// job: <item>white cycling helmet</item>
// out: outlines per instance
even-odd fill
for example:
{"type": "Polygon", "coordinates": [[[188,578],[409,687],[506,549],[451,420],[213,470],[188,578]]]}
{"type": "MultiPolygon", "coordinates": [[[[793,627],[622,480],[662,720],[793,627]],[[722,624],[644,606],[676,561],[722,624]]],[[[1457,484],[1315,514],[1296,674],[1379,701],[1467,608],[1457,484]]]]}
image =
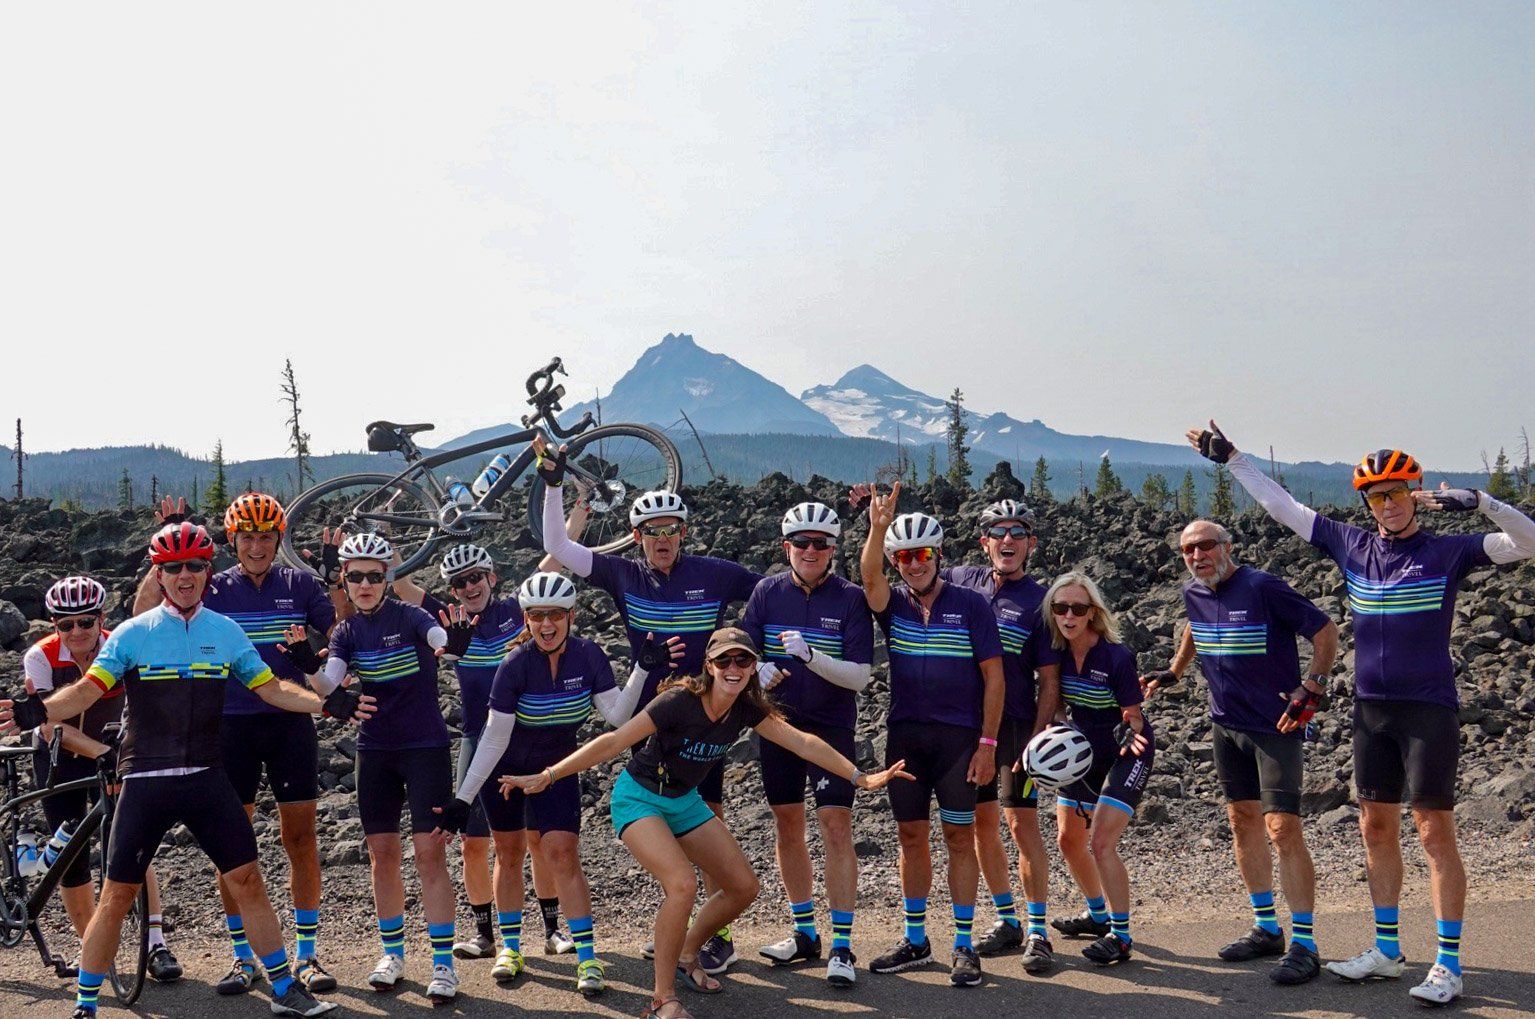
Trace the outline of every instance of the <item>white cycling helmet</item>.
{"type": "Polygon", "coordinates": [[[389,542],[381,535],[371,532],[361,532],[347,537],[342,543],[339,549],[339,558],[343,564],[356,560],[375,560],[387,565],[392,563],[394,552],[389,542]]]}
{"type": "Polygon", "coordinates": [[[1020,500],[1004,499],[988,505],[980,515],[979,524],[983,529],[1004,521],[1015,521],[1032,530],[1034,526],[1034,518],[1028,506],[1020,500]]]}
{"type": "Polygon", "coordinates": [[[637,497],[632,506],[629,515],[631,527],[637,528],[647,520],[666,517],[675,517],[685,522],[689,512],[681,497],[674,492],[662,490],[646,492],[637,497]]]}
{"type": "Polygon", "coordinates": [[[909,549],[942,547],[943,528],[937,519],[922,513],[908,513],[896,517],[888,527],[884,537],[883,547],[886,553],[909,549]]]}
{"type": "Polygon", "coordinates": [[[786,538],[802,532],[817,532],[829,534],[833,538],[839,537],[841,528],[840,521],[835,511],[829,507],[819,502],[805,502],[796,505],[789,510],[782,519],[781,526],[782,535],[786,538]]]}
{"type": "Polygon", "coordinates": [[[90,577],[77,575],[63,578],[52,585],[45,594],[45,606],[50,616],[62,616],[101,613],[108,595],[103,585],[90,577]]]}
{"type": "Polygon", "coordinates": [[[577,597],[576,588],[570,579],[558,573],[538,572],[527,578],[518,589],[517,601],[524,610],[532,608],[551,608],[570,609],[575,605],[577,597]]]}
{"type": "Polygon", "coordinates": [[[1027,744],[1024,754],[1025,769],[1036,785],[1047,790],[1058,790],[1083,778],[1091,768],[1093,757],[1093,748],[1086,736],[1072,725],[1054,724],[1035,735],[1027,744]]]}
{"type": "Polygon", "coordinates": [[[491,572],[495,569],[494,560],[488,551],[482,547],[471,543],[465,543],[454,546],[445,553],[439,565],[440,575],[444,581],[450,580],[459,574],[476,568],[491,572]]]}

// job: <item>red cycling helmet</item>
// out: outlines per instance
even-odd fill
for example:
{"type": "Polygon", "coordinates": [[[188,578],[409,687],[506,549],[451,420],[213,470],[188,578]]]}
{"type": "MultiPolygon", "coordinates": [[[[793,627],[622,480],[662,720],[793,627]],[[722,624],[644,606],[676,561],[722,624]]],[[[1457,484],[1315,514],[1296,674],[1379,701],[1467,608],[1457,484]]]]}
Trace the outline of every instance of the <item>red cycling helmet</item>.
{"type": "Polygon", "coordinates": [[[205,527],[188,522],[164,525],[153,537],[149,545],[150,560],[154,565],[200,559],[211,561],[214,557],[214,544],[205,527]]]}

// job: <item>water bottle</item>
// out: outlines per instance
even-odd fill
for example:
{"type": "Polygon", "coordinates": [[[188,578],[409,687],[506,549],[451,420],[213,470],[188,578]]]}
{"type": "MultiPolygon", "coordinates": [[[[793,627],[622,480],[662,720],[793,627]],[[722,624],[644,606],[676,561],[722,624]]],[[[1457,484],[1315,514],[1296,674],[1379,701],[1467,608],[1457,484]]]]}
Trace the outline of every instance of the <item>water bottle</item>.
{"type": "Polygon", "coordinates": [[[472,485],[472,491],[477,498],[483,499],[492,487],[508,470],[511,462],[509,457],[504,453],[499,453],[484,468],[472,485]]]}
{"type": "Polygon", "coordinates": [[[67,820],[62,823],[43,849],[42,854],[42,864],[44,869],[51,868],[65,848],[73,835],[77,822],[71,820],[67,820]]]}
{"type": "Polygon", "coordinates": [[[18,876],[25,878],[37,876],[44,871],[38,848],[38,834],[32,831],[22,831],[17,834],[16,861],[18,876]]]}
{"type": "Polygon", "coordinates": [[[462,482],[455,479],[450,476],[447,480],[445,487],[449,498],[460,507],[467,508],[474,504],[474,496],[470,488],[462,482]]]}

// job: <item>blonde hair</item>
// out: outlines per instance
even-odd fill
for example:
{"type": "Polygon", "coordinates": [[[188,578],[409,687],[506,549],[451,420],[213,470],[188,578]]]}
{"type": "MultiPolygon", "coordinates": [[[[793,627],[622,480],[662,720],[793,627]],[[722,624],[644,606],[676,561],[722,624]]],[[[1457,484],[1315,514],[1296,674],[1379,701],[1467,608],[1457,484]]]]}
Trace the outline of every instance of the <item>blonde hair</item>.
{"type": "Polygon", "coordinates": [[[1059,650],[1067,647],[1067,642],[1061,633],[1053,609],[1058,593],[1067,586],[1078,586],[1087,592],[1089,600],[1096,611],[1092,613],[1089,622],[1090,628],[1111,643],[1122,643],[1116,616],[1107,606],[1101,591],[1094,581],[1083,572],[1071,571],[1058,577],[1047,590],[1041,608],[1051,635],[1052,648],[1059,650]]]}

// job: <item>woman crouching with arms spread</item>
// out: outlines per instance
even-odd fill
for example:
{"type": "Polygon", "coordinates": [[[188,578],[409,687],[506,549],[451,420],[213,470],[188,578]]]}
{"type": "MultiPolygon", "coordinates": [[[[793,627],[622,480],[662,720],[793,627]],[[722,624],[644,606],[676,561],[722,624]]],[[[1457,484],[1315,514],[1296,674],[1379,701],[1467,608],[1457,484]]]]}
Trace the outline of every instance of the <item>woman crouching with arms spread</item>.
{"type": "Polygon", "coordinates": [[[676,980],[701,993],[719,993],[724,987],[699,967],[697,953],[707,938],[739,916],[756,898],[760,885],[746,857],[726,827],[704,803],[695,788],[717,761],[722,759],[744,729],[753,728],[766,739],[837,775],[846,775],[859,789],[880,789],[895,778],[910,779],[901,760],[880,772],[865,774],[826,743],[787,724],[760,687],[756,670],[758,652],[747,633],[735,627],[716,630],[707,645],[704,674],[672,682],[641,712],[617,730],[598,737],[538,775],[502,776],[501,786],[534,794],[563,778],[612,759],[643,740],[613,787],[611,820],[620,839],[662,886],[664,897],[655,922],[654,997],[645,1015],[665,1019],[685,1019],[689,1015],[674,996],[676,980]],[[695,865],[713,880],[719,889],[705,901],[690,928],[687,921],[696,893],[695,865]]]}

